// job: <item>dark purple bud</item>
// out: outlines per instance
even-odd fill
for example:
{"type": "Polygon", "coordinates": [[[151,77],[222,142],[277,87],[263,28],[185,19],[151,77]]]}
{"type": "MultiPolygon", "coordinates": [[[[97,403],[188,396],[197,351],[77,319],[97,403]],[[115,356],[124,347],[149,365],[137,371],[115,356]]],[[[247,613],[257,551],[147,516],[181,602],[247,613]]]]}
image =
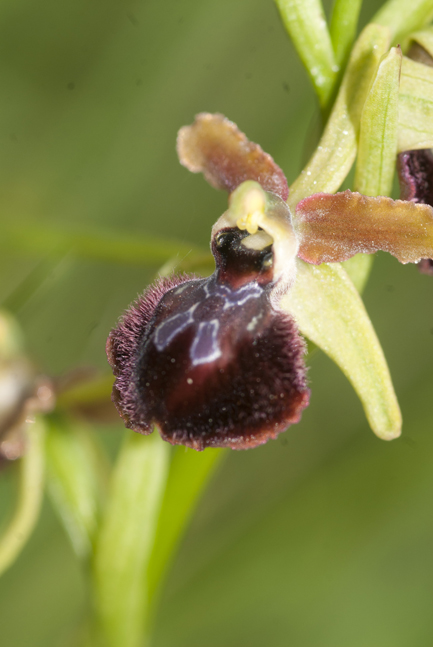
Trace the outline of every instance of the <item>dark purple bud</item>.
{"type": "Polygon", "coordinates": [[[274,438],[290,424],[297,422],[309,399],[303,356],[305,349],[293,319],[274,306],[273,292],[278,282],[274,277],[275,251],[267,239],[260,245],[260,234],[255,234],[252,248],[246,241],[254,237],[237,228],[224,226],[213,234],[212,249],[216,263],[216,271],[211,277],[204,279],[186,276],[160,280],[143,294],[127,311],[117,328],[111,332],[107,345],[107,355],[116,377],[113,399],[127,427],[148,435],[157,426],[163,438],[173,444],[183,444],[198,450],[211,447],[251,448],[274,438]]]}
{"type": "Polygon", "coordinates": [[[406,151],[399,154],[397,164],[400,186],[400,199],[433,206],[433,154],[431,149],[422,149],[420,150],[406,151]]]}
{"type": "MultiPolygon", "coordinates": [[[[421,149],[419,150],[406,151],[398,155],[397,161],[397,165],[400,187],[400,199],[426,204],[433,206],[433,154],[431,149],[421,149]]],[[[429,67],[433,67],[433,59],[427,51],[418,43],[414,41],[411,46],[407,55],[410,58],[429,67]]],[[[433,275],[433,261],[429,258],[425,258],[418,263],[418,267],[421,273],[433,275]]]]}
{"type": "MultiPolygon", "coordinates": [[[[433,206],[433,153],[431,149],[419,149],[421,150],[406,151],[398,155],[397,161],[397,165],[400,187],[400,199],[412,202],[433,206]]],[[[433,261],[429,258],[424,258],[418,263],[418,267],[421,273],[433,275],[433,261]]]]}

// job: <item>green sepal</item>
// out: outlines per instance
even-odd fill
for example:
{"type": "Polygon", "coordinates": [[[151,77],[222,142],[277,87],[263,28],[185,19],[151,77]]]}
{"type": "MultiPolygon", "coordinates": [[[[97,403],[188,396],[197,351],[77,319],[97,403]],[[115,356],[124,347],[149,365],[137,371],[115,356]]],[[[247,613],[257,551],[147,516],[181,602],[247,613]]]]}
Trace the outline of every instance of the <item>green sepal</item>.
{"type": "Polygon", "coordinates": [[[355,190],[367,196],[383,196],[391,194],[394,173],[397,148],[398,126],[399,86],[402,57],[401,48],[392,48],[388,54],[383,57],[365,102],[361,117],[361,123],[355,179],[355,190]]]}
{"type": "Polygon", "coordinates": [[[407,0],[388,0],[380,9],[373,18],[372,22],[388,27],[391,31],[391,39],[393,44],[398,44],[402,45],[411,32],[418,30],[428,23],[433,17],[433,0],[412,0],[409,5],[407,0]]]}
{"type": "Polygon", "coordinates": [[[355,255],[351,258],[343,262],[342,265],[345,270],[346,271],[359,294],[362,294],[364,290],[370,274],[374,260],[374,255],[360,253],[355,255]]]}
{"type": "Polygon", "coordinates": [[[317,0],[275,0],[283,22],[310,77],[322,108],[326,108],[337,78],[338,69],[321,1],[317,0]]]}
{"type": "Polygon", "coordinates": [[[433,28],[427,28],[429,29],[422,30],[414,33],[410,35],[410,41],[414,42],[422,47],[430,56],[433,60],[433,28]]]}
{"type": "Polygon", "coordinates": [[[346,177],[355,159],[361,114],[372,80],[375,76],[381,58],[389,46],[390,34],[387,28],[376,25],[368,25],[363,31],[356,42],[350,59],[335,103],[323,135],[313,156],[290,189],[288,202],[293,211],[297,203],[305,197],[319,192],[332,193],[336,192],[346,177]]]}
{"type": "Polygon", "coordinates": [[[401,76],[399,103],[399,119],[398,152],[409,150],[429,148],[433,148],[433,68],[403,57],[401,76]]]}
{"type": "Polygon", "coordinates": [[[302,333],[326,353],[341,369],[352,384],[362,403],[371,429],[379,437],[388,441],[397,437],[401,434],[401,415],[384,355],[370,320],[359,295],[344,269],[338,264],[325,264],[314,266],[298,261],[298,273],[294,287],[281,301],[282,308],[294,316],[302,333]]]}

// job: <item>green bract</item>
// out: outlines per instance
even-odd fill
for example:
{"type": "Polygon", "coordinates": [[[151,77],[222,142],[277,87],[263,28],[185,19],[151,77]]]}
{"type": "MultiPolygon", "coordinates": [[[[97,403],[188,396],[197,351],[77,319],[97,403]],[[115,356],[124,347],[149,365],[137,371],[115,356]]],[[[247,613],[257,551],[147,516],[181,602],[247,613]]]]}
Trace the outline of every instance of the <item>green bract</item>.
{"type": "Polygon", "coordinates": [[[368,94],[362,111],[355,179],[356,190],[365,195],[372,196],[389,195],[392,187],[397,149],[399,102],[399,88],[401,61],[402,57],[400,49],[392,48],[388,54],[381,60],[378,70],[368,94]]]}
{"type": "Polygon", "coordinates": [[[401,432],[401,416],[384,355],[360,296],[343,268],[337,264],[324,264],[318,267],[298,261],[297,279],[293,289],[282,301],[283,307],[295,316],[301,331],[335,361],[351,382],[363,405],[369,423],[375,434],[385,440],[390,440],[399,436],[401,432]]]}
{"type": "Polygon", "coordinates": [[[299,200],[314,193],[321,192],[333,193],[337,191],[348,174],[356,156],[361,115],[369,89],[377,71],[381,57],[386,53],[390,42],[390,34],[387,28],[376,25],[370,25],[365,28],[354,47],[338,94],[323,134],[314,153],[306,166],[290,188],[289,204],[293,209],[299,200]]]}

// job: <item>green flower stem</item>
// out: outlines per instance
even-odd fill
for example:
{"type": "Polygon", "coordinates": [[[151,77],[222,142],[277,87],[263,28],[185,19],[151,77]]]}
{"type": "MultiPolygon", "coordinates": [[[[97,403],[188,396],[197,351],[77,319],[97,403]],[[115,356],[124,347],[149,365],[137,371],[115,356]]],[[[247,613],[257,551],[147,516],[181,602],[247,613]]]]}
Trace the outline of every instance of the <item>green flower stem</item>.
{"type": "Polygon", "coordinates": [[[146,629],[148,600],[146,575],[155,537],[159,513],[167,476],[168,459],[170,447],[156,432],[147,437],[131,432],[126,437],[113,474],[109,501],[97,538],[93,572],[95,603],[98,622],[97,631],[104,647],[138,647],[142,645],[143,635],[146,629]]]}
{"type": "Polygon", "coordinates": [[[283,22],[311,79],[322,109],[326,108],[338,77],[339,68],[336,62],[329,32],[320,0],[276,0],[283,22]]]}
{"type": "Polygon", "coordinates": [[[362,113],[355,180],[355,190],[368,196],[391,195],[397,149],[398,127],[399,87],[402,57],[400,48],[393,48],[381,61],[375,78],[366,99],[362,113]]]}
{"type": "Polygon", "coordinates": [[[114,375],[108,373],[102,376],[98,376],[91,380],[86,380],[72,386],[63,392],[59,394],[56,404],[57,408],[62,409],[70,409],[82,405],[86,405],[110,400],[114,381],[114,375]]]}
{"type": "Polygon", "coordinates": [[[307,165],[291,187],[288,202],[294,212],[297,203],[303,198],[314,193],[320,192],[335,193],[345,179],[356,157],[358,135],[362,110],[372,81],[378,68],[381,57],[389,47],[389,29],[376,25],[368,25],[361,34],[354,47],[335,103],[325,130],[317,148],[307,165]]]}
{"type": "Polygon", "coordinates": [[[388,0],[375,15],[372,22],[388,27],[391,31],[391,43],[403,45],[405,40],[412,32],[422,28],[425,25],[433,18],[433,0],[413,0],[409,3],[405,0],[388,0]]]}
{"type": "Polygon", "coordinates": [[[194,511],[195,506],[209,479],[220,460],[226,452],[220,449],[206,449],[203,453],[182,447],[177,447],[174,451],[174,455],[171,464],[157,528],[155,542],[149,566],[148,574],[149,596],[151,600],[161,584],[176,547],[183,532],[194,511]]]}
{"type": "Polygon", "coordinates": [[[20,461],[19,468],[19,488],[17,504],[12,518],[0,538],[0,574],[12,565],[31,535],[39,516],[43,496],[44,476],[44,443],[45,425],[43,419],[39,417],[34,422],[26,424],[26,432],[28,445],[26,453],[20,461]]]}
{"type": "Polygon", "coordinates": [[[331,39],[334,50],[337,65],[341,67],[346,63],[355,37],[360,9],[362,4],[362,0],[335,0],[331,18],[330,31],[331,39]]]}
{"type": "Polygon", "coordinates": [[[151,266],[161,264],[174,257],[185,260],[185,264],[193,265],[206,262],[208,258],[207,254],[191,245],[149,236],[141,240],[136,236],[126,236],[116,232],[109,232],[95,228],[82,230],[64,229],[40,223],[36,224],[31,223],[16,225],[12,223],[3,222],[0,227],[0,249],[11,250],[36,255],[57,253],[61,255],[69,252],[80,258],[117,263],[151,266]]]}
{"type": "Polygon", "coordinates": [[[376,435],[385,440],[392,440],[401,434],[401,415],[384,355],[360,296],[344,270],[339,264],[323,264],[315,267],[298,260],[297,278],[293,289],[282,299],[281,306],[294,316],[302,333],[318,346],[341,368],[352,384],[362,403],[371,428],[376,435]]]}
{"type": "Polygon", "coordinates": [[[105,489],[108,482],[108,463],[90,430],[84,426],[65,419],[57,415],[50,417],[47,433],[46,444],[47,466],[47,480],[49,491],[55,507],[65,527],[75,551],[80,558],[90,558],[104,499],[105,489]]]}

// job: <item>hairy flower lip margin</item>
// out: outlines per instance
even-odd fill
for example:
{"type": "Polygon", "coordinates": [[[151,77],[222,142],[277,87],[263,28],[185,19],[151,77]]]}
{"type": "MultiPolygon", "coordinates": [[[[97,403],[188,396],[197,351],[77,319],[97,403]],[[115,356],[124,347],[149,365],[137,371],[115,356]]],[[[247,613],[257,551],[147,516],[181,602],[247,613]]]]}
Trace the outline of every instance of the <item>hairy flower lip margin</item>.
{"type": "Polygon", "coordinates": [[[275,438],[291,424],[298,422],[309,401],[309,390],[306,385],[306,369],[303,359],[305,345],[291,316],[274,308],[271,302],[273,279],[273,260],[268,246],[261,250],[250,250],[242,244],[243,234],[238,228],[221,228],[212,241],[217,267],[216,273],[205,280],[185,276],[162,279],[152,286],[128,310],[117,327],[110,334],[107,344],[107,355],[116,377],[112,398],[126,426],[144,434],[152,433],[154,423],[163,439],[173,444],[182,444],[199,451],[209,447],[252,448],[275,438]]]}

